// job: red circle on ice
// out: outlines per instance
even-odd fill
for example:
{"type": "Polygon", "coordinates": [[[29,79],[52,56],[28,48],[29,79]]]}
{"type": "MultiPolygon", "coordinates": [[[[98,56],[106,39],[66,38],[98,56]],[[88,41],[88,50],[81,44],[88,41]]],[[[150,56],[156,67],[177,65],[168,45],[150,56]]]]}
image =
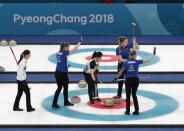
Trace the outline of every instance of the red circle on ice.
{"type": "MultiPolygon", "coordinates": [[[[119,104],[115,104],[112,106],[104,106],[103,101],[107,100],[108,99],[110,98],[100,98],[101,100],[101,102],[95,101],[94,104],[92,104],[89,102],[87,103],[89,107],[90,106],[95,108],[104,109],[119,109],[126,108],[126,100],[125,99],[121,99],[121,103],[119,104]]],[[[132,106],[132,103],[131,104],[132,106]]]]}

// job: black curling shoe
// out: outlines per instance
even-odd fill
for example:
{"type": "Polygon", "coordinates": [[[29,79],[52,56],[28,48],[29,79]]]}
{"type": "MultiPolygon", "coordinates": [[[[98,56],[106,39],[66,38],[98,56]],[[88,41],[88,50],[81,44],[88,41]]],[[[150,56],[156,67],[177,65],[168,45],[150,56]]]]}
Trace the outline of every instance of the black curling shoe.
{"type": "Polygon", "coordinates": [[[90,104],[94,104],[95,103],[93,99],[92,101],[91,99],[90,104]]]}
{"type": "Polygon", "coordinates": [[[135,111],[134,110],[133,115],[139,115],[139,111],[135,111]]]}
{"type": "Polygon", "coordinates": [[[121,95],[117,95],[118,98],[122,98],[122,96],[121,95]]]}
{"type": "Polygon", "coordinates": [[[35,108],[34,108],[27,109],[27,112],[31,112],[35,111],[35,108]]]}
{"type": "Polygon", "coordinates": [[[67,102],[63,104],[65,105],[63,106],[73,106],[75,105],[69,102],[67,102]]]}
{"type": "Polygon", "coordinates": [[[101,99],[100,98],[96,98],[95,101],[100,102],[101,102],[101,99]]]}
{"type": "Polygon", "coordinates": [[[56,109],[61,107],[57,104],[55,105],[51,105],[53,106],[51,107],[56,109]]]}
{"type": "Polygon", "coordinates": [[[129,111],[125,111],[124,114],[126,115],[130,115],[130,112],[129,111]]]}
{"type": "Polygon", "coordinates": [[[19,108],[15,108],[17,109],[13,109],[13,111],[23,111],[23,109],[19,108]]]}

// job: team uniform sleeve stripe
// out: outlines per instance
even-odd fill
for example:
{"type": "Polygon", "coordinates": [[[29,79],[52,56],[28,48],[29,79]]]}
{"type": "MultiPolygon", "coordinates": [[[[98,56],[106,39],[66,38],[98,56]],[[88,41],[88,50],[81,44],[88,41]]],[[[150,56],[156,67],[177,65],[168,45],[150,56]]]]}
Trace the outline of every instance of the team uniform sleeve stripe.
{"type": "Polygon", "coordinates": [[[90,66],[90,69],[95,69],[96,64],[95,61],[91,61],[90,64],[89,68],[90,66]]]}

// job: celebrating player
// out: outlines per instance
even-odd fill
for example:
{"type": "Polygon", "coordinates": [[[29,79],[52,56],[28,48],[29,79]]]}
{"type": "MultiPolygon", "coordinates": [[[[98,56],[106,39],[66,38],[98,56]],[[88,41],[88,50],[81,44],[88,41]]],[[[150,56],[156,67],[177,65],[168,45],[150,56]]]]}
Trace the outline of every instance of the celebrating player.
{"type": "Polygon", "coordinates": [[[57,86],[58,87],[56,91],[55,92],[55,93],[52,105],[53,108],[58,108],[60,107],[58,103],[58,98],[60,93],[62,89],[63,86],[64,92],[63,90],[64,100],[64,106],[72,106],[75,104],[70,103],[68,99],[68,86],[69,82],[68,75],[68,70],[67,59],[68,55],[74,51],[80,46],[82,41],[82,36],[81,39],[78,43],[79,44],[75,45],[71,50],[70,48],[70,44],[66,42],[61,42],[59,52],[57,54],[57,64],[56,68],[55,75],[57,86]]]}
{"type": "MultiPolygon", "coordinates": [[[[128,38],[123,36],[121,36],[118,41],[119,43],[119,45],[116,50],[116,55],[118,58],[118,65],[117,67],[118,73],[122,67],[123,63],[128,59],[129,59],[129,53],[131,48],[135,49],[133,50],[138,50],[139,48],[139,46],[137,42],[136,41],[135,36],[133,39],[133,44],[128,44],[128,38]]],[[[122,91],[123,85],[123,81],[119,81],[118,84],[118,88],[117,95],[120,99],[122,96],[122,91]]],[[[119,79],[123,79],[124,77],[124,75],[126,71],[125,69],[124,71],[120,77],[119,78],[119,79]]]]}
{"type": "Polygon", "coordinates": [[[130,56],[130,58],[126,61],[123,64],[121,69],[118,74],[118,77],[121,76],[124,71],[125,69],[126,71],[125,78],[125,82],[126,98],[126,109],[125,114],[128,115],[130,114],[130,97],[132,93],[132,95],[134,104],[135,112],[134,110],[133,115],[139,115],[139,106],[136,93],[139,85],[139,79],[138,75],[139,65],[145,63],[149,62],[153,57],[156,53],[156,48],[154,48],[153,55],[145,59],[141,60],[136,60],[137,56],[137,52],[135,50],[131,50],[129,54],[130,56]]]}

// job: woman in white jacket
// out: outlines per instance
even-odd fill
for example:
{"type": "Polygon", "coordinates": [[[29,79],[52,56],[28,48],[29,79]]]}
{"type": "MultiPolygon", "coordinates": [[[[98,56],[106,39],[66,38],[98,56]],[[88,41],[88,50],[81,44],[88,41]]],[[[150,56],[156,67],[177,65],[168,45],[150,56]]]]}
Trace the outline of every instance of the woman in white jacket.
{"type": "Polygon", "coordinates": [[[27,61],[30,57],[30,51],[28,50],[24,50],[21,55],[19,60],[17,64],[18,64],[17,75],[16,80],[17,78],[18,89],[17,96],[16,96],[13,108],[13,111],[23,111],[23,109],[19,108],[19,104],[21,97],[23,93],[24,92],[26,96],[26,102],[27,112],[30,112],[35,110],[36,109],[31,106],[30,91],[26,81],[26,71],[27,61]]]}

